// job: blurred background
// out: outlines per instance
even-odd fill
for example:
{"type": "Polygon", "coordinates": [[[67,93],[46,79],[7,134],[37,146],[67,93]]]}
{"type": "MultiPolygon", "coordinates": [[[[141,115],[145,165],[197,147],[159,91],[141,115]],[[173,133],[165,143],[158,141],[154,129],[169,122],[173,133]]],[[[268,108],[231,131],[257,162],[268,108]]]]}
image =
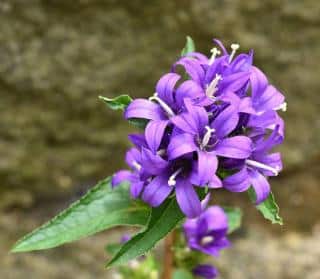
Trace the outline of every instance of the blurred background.
{"type": "Polygon", "coordinates": [[[122,118],[121,114],[108,110],[97,95],[114,96],[123,93],[136,97],[150,96],[159,77],[168,70],[184,46],[186,34],[193,37],[199,50],[209,54],[212,37],[221,38],[226,45],[238,41],[243,51],[255,48],[255,64],[262,68],[271,80],[287,97],[288,111],[282,114],[286,122],[286,142],[281,148],[285,167],[280,176],[271,182],[286,225],[279,227],[264,220],[250,203],[246,194],[235,195],[218,192],[215,197],[217,202],[242,206],[245,212],[243,229],[234,236],[233,248],[226,251],[214,262],[220,270],[221,278],[263,278],[320,278],[320,153],[319,149],[320,135],[320,66],[320,3],[316,0],[287,0],[251,1],[231,0],[171,1],[51,0],[0,0],[0,192],[0,278],[19,279],[29,275],[32,279],[112,278],[103,267],[106,257],[103,248],[106,243],[120,238],[119,232],[104,233],[60,248],[42,252],[14,255],[7,253],[16,239],[42,223],[81,195],[97,181],[124,166],[123,157],[128,144],[127,133],[134,130],[122,118]]]}

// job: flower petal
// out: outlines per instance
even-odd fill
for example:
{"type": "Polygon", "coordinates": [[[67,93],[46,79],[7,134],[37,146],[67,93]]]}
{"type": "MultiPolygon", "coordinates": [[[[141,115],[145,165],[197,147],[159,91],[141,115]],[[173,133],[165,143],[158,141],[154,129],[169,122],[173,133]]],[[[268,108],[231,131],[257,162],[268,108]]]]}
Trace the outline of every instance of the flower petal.
{"type": "Polygon", "coordinates": [[[190,134],[183,133],[172,137],[170,143],[169,143],[167,151],[169,159],[172,160],[179,157],[197,150],[198,149],[194,142],[194,137],[190,134]]]}
{"type": "Polygon", "coordinates": [[[250,186],[250,178],[247,169],[244,167],[238,172],[232,175],[226,177],[223,181],[223,187],[232,192],[243,192],[247,190],[250,186]]]}
{"type": "Polygon", "coordinates": [[[196,106],[190,105],[188,105],[188,111],[187,113],[183,113],[179,115],[172,118],[171,117],[171,122],[180,129],[185,132],[190,134],[197,135],[201,134],[204,129],[204,128],[208,123],[208,117],[207,113],[204,108],[196,106]]]}
{"type": "Polygon", "coordinates": [[[218,137],[219,138],[223,138],[233,131],[237,125],[239,120],[239,116],[237,108],[234,106],[230,105],[219,114],[213,121],[211,125],[211,127],[215,129],[215,132],[218,137]]]}
{"type": "Polygon", "coordinates": [[[201,265],[197,265],[194,269],[193,267],[192,273],[197,276],[207,279],[213,279],[217,277],[218,275],[218,271],[214,266],[207,264],[203,264],[201,265]]]}
{"type": "Polygon", "coordinates": [[[203,151],[198,151],[198,159],[197,163],[196,170],[192,175],[191,179],[192,183],[198,186],[206,186],[213,178],[217,169],[218,161],[216,156],[214,153],[210,153],[203,151]]]}
{"type": "Polygon", "coordinates": [[[266,178],[256,170],[250,170],[249,173],[251,183],[255,191],[256,195],[256,203],[257,205],[264,201],[268,196],[270,192],[271,191],[270,186],[266,178]]]}
{"type": "Polygon", "coordinates": [[[139,197],[142,191],[144,186],[144,182],[142,181],[137,181],[139,180],[131,182],[130,189],[130,193],[133,198],[136,199],[139,197]]]}
{"type": "Polygon", "coordinates": [[[156,93],[157,91],[159,97],[166,103],[170,105],[172,105],[174,102],[174,97],[173,93],[175,85],[180,78],[180,75],[179,75],[175,73],[168,73],[161,77],[156,86],[156,93]]]}
{"type": "Polygon", "coordinates": [[[284,103],[285,98],[274,86],[270,85],[268,85],[261,95],[257,99],[253,99],[253,106],[257,112],[263,112],[269,110],[273,110],[277,109],[280,105],[284,103]]]}
{"type": "Polygon", "coordinates": [[[180,108],[184,105],[184,99],[187,98],[194,99],[203,96],[204,92],[201,86],[194,81],[192,80],[189,80],[185,81],[177,88],[175,97],[176,99],[177,106],[180,108]]]}
{"type": "Polygon", "coordinates": [[[116,187],[117,186],[121,183],[125,181],[131,181],[133,173],[127,170],[121,170],[117,172],[112,176],[112,180],[111,182],[112,188],[116,187]]]}
{"type": "Polygon", "coordinates": [[[153,153],[148,149],[144,148],[142,148],[141,155],[141,164],[144,170],[145,169],[149,174],[156,175],[160,175],[165,169],[168,165],[168,162],[163,159],[158,155],[153,153]]]}
{"type": "Polygon", "coordinates": [[[153,120],[163,120],[167,119],[161,107],[157,104],[151,101],[144,99],[137,99],[133,101],[132,101],[126,109],[125,113],[125,117],[126,119],[133,118],[139,118],[153,120]]]}
{"type": "Polygon", "coordinates": [[[268,85],[268,81],[266,77],[262,71],[256,67],[253,66],[251,72],[250,79],[252,91],[252,98],[256,100],[260,98],[259,97],[263,92],[267,86],[268,85]]]}
{"type": "Polygon", "coordinates": [[[137,164],[139,164],[141,161],[141,155],[140,151],[136,148],[130,148],[126,153],[125,160],[126,162],[131,168],[135,170],[140,170],[137,168],[139,168],[137,164]]]}
{"type": "Polygon", "coordinates": [[[131,142],[132,143],[138,148],[144,147],[148,147],[147,146],[145,138],[145,135],[143,134],[129,134],[128,137],[131,142]]]}
{"type": "Polygon", "coordinates": [[[205,73],[202,67],[201,68],[201,63],[195,59],[194,59],[190,57],[183,57],[175,63],[173,67],[173,71],[175,71],[175,68],[179,65],[183,66],[188,75],[190,76],[192,80],[193,80],[200,85],[202,85],[205,73]]]}
{"type": "Polygon", "coordinates": [[[177,179],[177,182],[175,186],[176,191],[176,195],[177,201],[183,213],[189,218],[194,218],[200,215],[200,214],[202,210],[201,208],[201,204],[198,196],[191,183],[186,179],[177,179]]]}
{"type": "Polygon", "coordinates": [[[142,199],[153,207],[156,207],[160,205],[170,194],[173,189],[173,188],[168,185],[168,176],[164,175],[160,176],[157,176],[146,186],[142,195],[142,199]]]}
{"type": "Polygon", "coordinates": [[[249,157],[252,151],[252,142],[249,137],[241,136],[234,136],[236,137],[227,138],[223,140],[222,140],[215,146],[214,151],[217,155],[229,158],[243,159],[249,157]]]}
{"type": "Polygon", "coordinates": [[[157,121],[150,121],[147,125],[145,131],[145,137],[148,145],[151,151],[155,154],[157,151],[160,145],[163,135],[168,123],[168,120],[159,120],[157,121]]]}

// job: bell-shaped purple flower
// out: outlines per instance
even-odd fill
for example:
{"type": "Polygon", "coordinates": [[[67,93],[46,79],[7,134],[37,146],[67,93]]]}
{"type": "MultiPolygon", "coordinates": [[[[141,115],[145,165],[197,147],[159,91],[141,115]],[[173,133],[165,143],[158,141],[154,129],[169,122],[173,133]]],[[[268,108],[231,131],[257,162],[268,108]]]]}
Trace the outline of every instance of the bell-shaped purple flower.
{"type": "Polygon", "coordinates": [[[187,219],[183,226],[185,235],[188,245],[192,249],[197,250],[209,255],[218,256],[220,250],[229,247],[230,243],[226,236],[228,229],[228,220],[226,215],[222,208],[218,206],[211,206],[201,213],[199,217],[192,219],[187,219]]]}
{"type": "Polygon", "coordinates": [[[192,273],[196,276],[201,277],[205,279],[213,279],[217,277],[218,276],[218,272],[216,268],[214,266],[207,264],[200,264],[202,265],[197,265],[194,269],[193,267],[192,273]]]}

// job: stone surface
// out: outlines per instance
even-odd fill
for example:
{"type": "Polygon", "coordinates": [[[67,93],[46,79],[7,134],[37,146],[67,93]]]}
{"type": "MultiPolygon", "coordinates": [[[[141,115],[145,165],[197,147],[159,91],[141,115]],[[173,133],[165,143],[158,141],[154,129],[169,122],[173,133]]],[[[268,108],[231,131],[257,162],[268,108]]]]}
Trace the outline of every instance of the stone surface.
{"type": "MultiPolygon", "coordinates": [[[[228,44],[237,40],[245,50],[255,48],[255,63],[266,72],[272,82],[286,94],[288,103],[288,111],[283,114],[287,124],[287,140],[281,149],[285,164],[285,171],[272,184],[287,224],[283,229],[309,244],[291,250],[284,239],[275,237],[282,230],[271,228],[277,234],[262,233],[258,235],[249,233],[236,243],[241,259],[239,263],[245,272],[249,270],[250,278],[317,278],[319,271],[314,260],[306,261],[310,254],[315,257],[312,245],[318,238],[310,233],[318,221],[319,211],[318,200],[320,196],[319,178],[320,106],[320,68],[318,64],[320,59],[320,6],[317,0],[300,1],[296,0],[243,1],[239,0],[214,1],[208,0],[197,1],[187,0],[166,1],[64,0],[49,1],[43,0],[1,0],[0,5],[0,172],[1,185],[0,208],[5,221],[9,211],[15,208],[17,216],[27,209],[23,219],[10,228],[3,224],[0,237],[7,245],[14,237],[41,222],[32,208],[42,211],[48,201],[55,202],[74,199],[92,184],[123,166],[123,154],[128,145],[126,134],[134,129],[124,122],[121,115],[107,109],[98,99],[98,95],[114,96],[120,93],[127,93],[134,97],[148,96],[153,93],[155,83],[162,73],[167,72],[182,48],[187,34],[194,38],[200,51],[208,52],[211,47],[209,43],[214,35],[228,44]],[[242,258],[243,253],[253,246],[260,252],[265,248],[270,254],[257,257],[252,251],[242,258]],[[281,266],[287,264],[299,248],[307,258],[298,255],[294,257],[294,265],[290,271],[281,266]],[[263,258],[271,255],[275,258],[266,260],[275,267],[265,270],[263,258]],[[257,238],[265,238],[261,247],[257,238]],[[305,274],[308,266],[311,273],[305,274]]],[[[88,240],[88,245],[82,244],[72,252],[67,252],[67,247],[59,252],[3,257],[9,263],[2,278],[24,279],[25,270],[34,272],[34,278],[61,278],[61,274],[68,274],[63,278],[74,278],[71,272],[81,266],[82,278],[103,278],[101,246],[99,237],[88,240]],[[96,264],[82,264],[78,257],[97,257],[96,264]],[[70,256],[70,262],[60,263],[63,252],[70,256]]],[[[256,222],[259,227],[270,228],[248,204],[247,197],[238,195],[230,198],[218,194],[217,200],[239,204],[248,209],[246,223],[256,222]]],[[[225,278],[240,278],[233,273],[237,268],[222,272],[225,278]]],[[[222,264],[236,260],[229,257],[222,260],[222,264]]]]}

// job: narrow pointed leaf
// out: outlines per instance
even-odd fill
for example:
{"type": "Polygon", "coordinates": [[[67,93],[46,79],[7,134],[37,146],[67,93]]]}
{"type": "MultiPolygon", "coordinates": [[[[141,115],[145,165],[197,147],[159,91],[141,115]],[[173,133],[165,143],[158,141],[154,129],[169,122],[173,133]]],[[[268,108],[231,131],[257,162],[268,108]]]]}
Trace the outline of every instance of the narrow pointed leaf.
{"type": "Polygon", "coordinates": [[[116,255],[107,263],[107,267],[115,266],[123,264],[130,260],[140,256],[144,254],[154,247],[156,243],[166,236],[169,232],[173,230],[177,225],[184,217],[175,199],[175,198],[166,201],[160,206],[156,208],[153,208],[150,217],[148,224],[144,230],[136,235],[123,245],[116,255]]]}
{"type": "Polygon", "coordinates": [[[240,208],[224,207],[223,208],[224,210],[227,215],[228,219],[228,232],[229,234],[240,228],[241,224],[242,214],[242,212],[240,208]]]}
{"type": "MultiPolygon", "coordinates": [[[[271,191],[268,197],[265,201],[255,207],[261,212],[265,219],[269,220],[273,223],[271,224],[276,224],[283,225],[283,219],[280,217],[279,212],[279,208],[277,204],[276,203],[274,196],[272,192],[271,191]]],[[[256,195],[254,190],[251,186],[248,192],[249,196],[251,200],[251,201],[255,202],[256,198],[256,195]]]]}
{"type": "Polygon", "coordinates": [[[104,101],[107,105],[107,106],[113,110],[120,110],[124,111],[127,106],[132,102],[132,98],[130,96],[126,95],[121,95],[114,98],[109,98],[101,96],[99,96],[100,99],[104,101]]]}
{"type": "Polygon", "coordinates": [[[141,226],[146,224],[150,213],[149,208],[130,199],[129,193],[127,185],[121,185],[114,189],[111,189],[110,180],[110,176],[99,183],[79,200],[44,225],[27,235],[17,242],[11,252],[22,252],[46,249],[56,247],[65,243],[71,242],[79,239],[116,226],[123,225],[141,226]]]}
{"type": "Polygon", "coordinates": [[[181,56],[183,56],[187,55],[187,54],[195,51],[195,44],[193,40],[190,36],[187,36],[186,38],[186,42],[185,46],[181,52],[181,56]]]}

